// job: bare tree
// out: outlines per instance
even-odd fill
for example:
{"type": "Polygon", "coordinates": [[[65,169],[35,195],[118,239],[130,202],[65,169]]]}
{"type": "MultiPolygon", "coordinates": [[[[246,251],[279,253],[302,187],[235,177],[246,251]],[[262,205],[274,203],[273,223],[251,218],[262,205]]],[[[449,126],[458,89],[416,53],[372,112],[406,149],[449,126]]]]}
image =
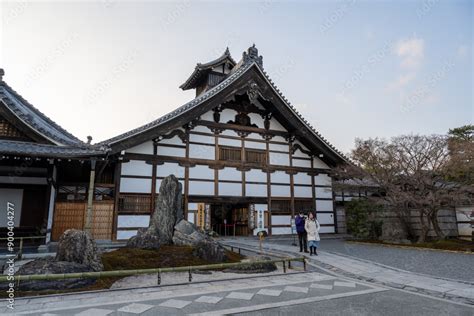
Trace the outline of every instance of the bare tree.
{"type": "Polygon", "coordinates": [[[377,198],[398,214],[409,234],[415,236],[410,219],[413,210],[418,211],[421,228],[421,232],[418,236],[418,243],[426,240],[431,226],[438,238],[445,238],[438,222],[438,213],[442,208],[451,207],[463,200],[468,199],[472,193],[472,187],[467,186],[447,180],[449,172],[448,167],[451,160],[447,137],[439,135],[424,136],[416,135],[406,135],[392,138],[390,142],[380,139],[356,140],[356,147],[350,155],[353,163],[343,166],[336,171],[336,176],[342,179],[362,179],[377,185],[379,194],[377,198]]]}

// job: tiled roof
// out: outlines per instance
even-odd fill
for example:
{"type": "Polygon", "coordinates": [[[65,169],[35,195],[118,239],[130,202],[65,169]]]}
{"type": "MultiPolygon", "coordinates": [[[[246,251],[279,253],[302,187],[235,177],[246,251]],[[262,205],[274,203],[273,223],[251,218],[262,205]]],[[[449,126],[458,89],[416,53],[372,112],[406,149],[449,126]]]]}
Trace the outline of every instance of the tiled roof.
{"type": "Polygon", "coordinates": [[[0,153],[3,155],[29,155],[37,157],[66,158],[75,158],[106,155],[107,149],[108,148],[96,146],[81,147],[77,146],[60,146],[45,144],[6,140],[2,140],[0,143],[0,153]]]}
{"type": "Polygon", "coordinates": [[[181,89],[185,90],[189,89],[194,88],[196,83],[201,77],[201,75],[207,72],[218,65],[227,60],[229,61],[232,66],[235,66],[236,64],[235,60],[231,56],[230,52],[227,47],[226,50],[223,55],[222,55],[216,59],[206,63],[198,63],[195,68],[192,74],[188,78],[180,87],[181,89]]]}
{"type": "Polygon", "coordinates": [[[44,137],[57,145],[84,145],[84,143],[61,127],[27,101],[0,78],[0,101],[2,101],[10,111],[28,126],[44,137]]]}

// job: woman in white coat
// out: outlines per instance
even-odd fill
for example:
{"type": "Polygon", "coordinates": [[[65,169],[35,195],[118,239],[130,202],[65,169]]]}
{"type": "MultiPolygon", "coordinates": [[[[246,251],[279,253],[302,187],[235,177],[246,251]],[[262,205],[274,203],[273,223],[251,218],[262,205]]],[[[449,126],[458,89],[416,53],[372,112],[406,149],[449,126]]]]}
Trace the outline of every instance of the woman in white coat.
{"type": "Polygon", "coordinates": [[[308,218],[305,223],[305,229],[307,233],[307,237],[308,243],[310,250],[310,256],[314,255],[312,254],[318,255],[316,251],[316,250],[319,246],[320,239],[319,235],[320,225],[318,221],[315,218],[312,212],[309,212],[308,217],[308,218]]]}

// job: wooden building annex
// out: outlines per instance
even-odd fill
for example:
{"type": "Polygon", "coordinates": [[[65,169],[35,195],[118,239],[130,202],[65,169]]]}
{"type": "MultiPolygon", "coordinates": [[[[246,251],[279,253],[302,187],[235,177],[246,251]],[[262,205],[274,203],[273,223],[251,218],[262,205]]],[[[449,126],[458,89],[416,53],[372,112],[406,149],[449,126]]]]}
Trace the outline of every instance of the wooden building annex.
{"type": "MultiPolygon", "coordinates": [[[[323,233],[336,233],[334,201],[330,169],[345,161],[344,157],[319,134],[310,125],[290,104],[273,83],[263,68],[263,59],[253,45],[243,55],[238,63],[232,58],[228,49],[219,58],[207,63],[199,63],[189,77],[181,86],[182,90],[195,89],[197,97],[186,104],[148,124],[95,145],[83,143],[59,127],[31,106],[2,81],[0,85],[1,119],[11,129],[18,129],[24,121],[11,115],[16,105],[11,100],[13,95],[37,116],[42,117],[60,134],[69,135],[69,142],[49,142],[29,137],[50,130],[28,125],[30,135],[23,139],[8,136],[0,124],[0,163],[4,173],[8,173],[28,159],[34,160],[43,171],[42,185],[49,202],[40,210],[27,213],[39,212],[45,214],[43,220],[51,218],[51,224],[44,224],[40,227],[51,235],[53,242],[65,228],[88,224],[87,214],[93,214],[88,223],[97,239],[125,240],[133,236],[140,227],[146,227],[158,196],[161,179],[173,173],[183,185],[183,206],[188,220],[204,228],[211,229],[221,234],[251,235],[262,229],[273,235],[291,233],[291,219],[299,210],[316,212],[323,233]]],[[[24,180],[13,185],[9,179],[3,179],[1,186],[9,190],[24,190],[24,180]]]]}

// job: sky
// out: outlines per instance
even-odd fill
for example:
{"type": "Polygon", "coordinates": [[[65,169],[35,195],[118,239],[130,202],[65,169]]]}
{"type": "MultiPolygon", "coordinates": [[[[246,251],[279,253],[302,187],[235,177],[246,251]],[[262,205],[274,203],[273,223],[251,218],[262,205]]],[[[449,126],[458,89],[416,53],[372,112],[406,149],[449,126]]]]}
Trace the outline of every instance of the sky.
{"type": "Polygon", "coordinates": [[[318,131],[341,151],[347,153],[353,148],[355,138],[388,138],[403,134],[446,134],[449,129],[474,122],[473,67],[473,2],[428,0],[416,1],[241,1],[134,1],[103,0],[99,1],[41,1],[0,2],[0,67],[5,70],[4,80],[33,105],[63,127],[84,141],[91,134],[94,144],[152,121],[194,98],[194,91],[182,91],[179,87],[191,73],[198,62],[206,62],[219,57],[228,46],[234,59],[239,60],[243,51],[254,43],[263,57],[263,67],[289,101],[305,116],[318,131]]]}

